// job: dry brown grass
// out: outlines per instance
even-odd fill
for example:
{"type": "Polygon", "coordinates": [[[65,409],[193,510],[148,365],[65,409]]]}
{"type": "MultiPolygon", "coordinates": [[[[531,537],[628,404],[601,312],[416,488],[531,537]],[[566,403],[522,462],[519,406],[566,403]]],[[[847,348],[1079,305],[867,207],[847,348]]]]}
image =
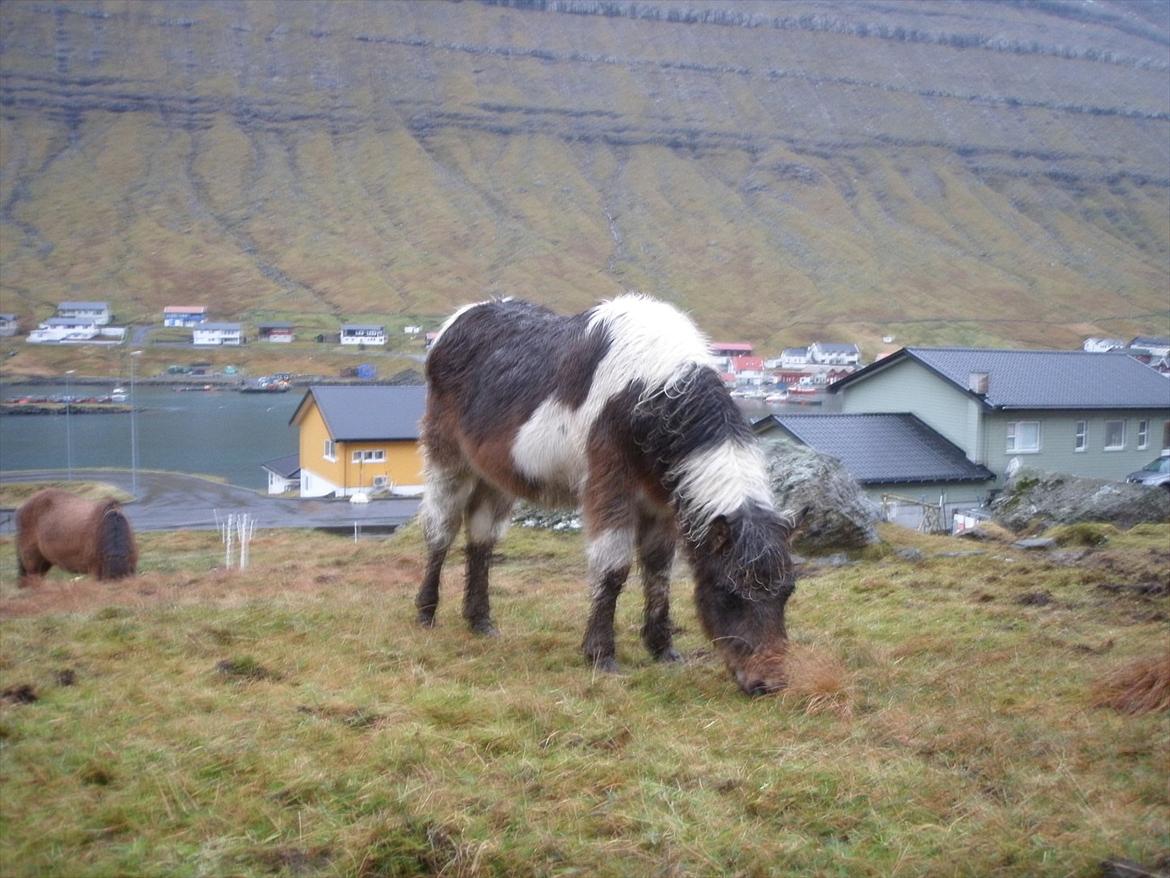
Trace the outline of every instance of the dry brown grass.
{"type": "Polygon", "coordinates": [[[786,653],[785,662],[787,681],[782,697],[786,701],[802,705],[805,712],[810,715],[826,713],[845,719],[852,715],[852,694],[848,673],[843,663],[834,655],[817,647],[801,644],[790,644],[786,653]]]}
{"type": "Polygon", "coordinates": [[[1125,714],[1136,715],[1157,711],[1170,710],[1170,650],[1162,655],[1137,659],[1117,668],[1100,679],[1093,688],[1092,702],[1095,706],[1111,708],[1125,714]]]}

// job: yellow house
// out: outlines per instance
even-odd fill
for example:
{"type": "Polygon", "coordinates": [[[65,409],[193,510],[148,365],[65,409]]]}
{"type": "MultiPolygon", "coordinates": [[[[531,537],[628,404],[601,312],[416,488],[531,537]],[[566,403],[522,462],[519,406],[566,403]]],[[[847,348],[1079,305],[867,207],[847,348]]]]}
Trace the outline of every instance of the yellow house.
{"type": "Polygon", "coordinates": [[[425,388],[417,385],[389,386],[317,386],[309,388],[289,422],[299,428],[300,492],[301,497],[341,496],[391,489],[398,493],[420,493],[423,485],[422,457],[419,445],[419,424],[425,405],[425,388]]]}

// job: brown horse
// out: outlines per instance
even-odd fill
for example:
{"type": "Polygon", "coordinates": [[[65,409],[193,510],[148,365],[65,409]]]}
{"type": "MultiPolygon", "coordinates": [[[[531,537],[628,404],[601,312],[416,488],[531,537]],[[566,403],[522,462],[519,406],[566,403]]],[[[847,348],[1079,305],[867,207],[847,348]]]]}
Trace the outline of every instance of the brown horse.
{"type": "Polygon", "coordinates": [[[16,511],[19,585],[23,587],[49,570],[54,564],[71,572],[88,574],[102,580],[131,576],[136,572],[137,549],[131,528],[117,501],[112,499],[91,501],[62,490],[50,488],[37,492],[16,511]]]}

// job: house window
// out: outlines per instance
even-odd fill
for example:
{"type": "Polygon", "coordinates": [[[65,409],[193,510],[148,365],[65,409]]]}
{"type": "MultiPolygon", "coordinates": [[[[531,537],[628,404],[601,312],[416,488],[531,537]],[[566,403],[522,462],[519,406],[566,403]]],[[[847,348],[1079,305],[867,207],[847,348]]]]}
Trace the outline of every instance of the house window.
{"type": "Polygon", "coordinates": [[[1087,448],[1087,421],[1081,420],[1076,422],[1075,442],[1074,449],[1075,452],[1084,452],[1087,448]]]}
{"type": "Polygon", "coordinates": [[[335,442],[331,439],[326,439],[324,442],[324,455],[325,459],[333,461],[336,460],[336,455],[335,442]]]}
{"type": "Polygon", "coordinates": [[[1038,421],[1020,421],[1007,423],[1006,453],[1035,453],[1040,451],[1040,425],[1038,421]]]}
{"type": "Polygon", "coordinates": [[[384,450],[373,450],[353,451],[351,459],[353,463],[376,462],[382,462],[386,459],[384,450]]]}
{"type": "Polygon", "coordinates": [[[1148,447],[1149,433],[1149,421],[1144,419],[1138,421],[1137,434],[1137,450],[1143,450],[1148,447]]]}
{"type": "Polygon", "coordinates": [[[1105,435],[1104,450],[1124,450],[1126,442],[1126,424],[1125,420],[1107,420],[1105,423],[1105,435]]]}

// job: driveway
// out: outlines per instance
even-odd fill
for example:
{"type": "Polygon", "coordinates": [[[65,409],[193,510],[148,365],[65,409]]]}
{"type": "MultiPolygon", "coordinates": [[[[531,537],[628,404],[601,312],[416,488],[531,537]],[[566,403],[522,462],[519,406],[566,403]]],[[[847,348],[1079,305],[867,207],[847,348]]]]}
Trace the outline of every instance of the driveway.
{"type": "MultiPolygon", "coordinates": [[[[125,504],[124,511],[136,530],[192,530],[215,529],[217,512],[221,519],[232,513],[247,513],[255,518],[256,528],[314,528],[395,527],[404,524],[416,514],[420,501],[416,499],[378,499],[365,504],[354,504],[339,499],[292,499],[272,497],[254,491],[196,476],[173,473],[140,471],[137,476],[137,499],[125,504]]],[[[74,469],[74,480],[105,482],[132,494],[130,471],[74,469]]],[[[24,472],[0,474],[0,483],[27,481],[64,481],[64,470],[24,472]]],[[[15,526],[10,513],[4,509],[0,514],[0,533],[11,533],[15,526]]]]}

